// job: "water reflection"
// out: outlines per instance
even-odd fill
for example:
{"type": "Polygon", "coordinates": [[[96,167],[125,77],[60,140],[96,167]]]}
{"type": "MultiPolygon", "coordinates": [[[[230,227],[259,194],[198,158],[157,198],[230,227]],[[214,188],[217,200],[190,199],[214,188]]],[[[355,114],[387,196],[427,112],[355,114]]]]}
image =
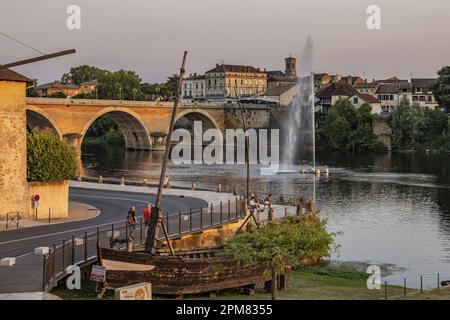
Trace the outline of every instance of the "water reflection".
{"type": "MultiPolygon", "coordinates": [[[[337,239],[341,246],[340,252],[332,258],[348,261],[363,261],[377,263],[390,263],[406,269],[387,277],[387,281],[402,284],[403,277],[407,277],[409,286],[419,286],[419,275],[441,273],[443,279],[450,279],[449,263],[450,259],[450,201],[448,196],[450,189],[450,164],[446,156],[433,155],[385,154],[317,153],[319,166],[328,166],[331,171],[330,177],[316,178],[317,200],[321,215],[328,218],[330,231],[343,231],[343,235],[337,239]]],[[[113,148],[86,148],[83,155],[83,161],[87,174],[141,179],[146,176],[159,175],[162,152],[129,152],[113,148]]],[[[258,165],[252,165],[251,170],[251,190],[269,193],[299,194],[311,196],[313,176],[296,173],[271,176],[261,176],[258,165]]],[[[215,178],[230,184],[237,184],[243,192],[245,186],[245,165],[191,165],[169,166],[169,176],[182,177],[210,181],[213,188],[215,178]]],[[[432,286],[436,284],[436,279],[430,276],[430,281],[425,277],[425,286],[432,286]]],[[[296,168],[300,171],[305,164],[298,160],[296,168]]]]}

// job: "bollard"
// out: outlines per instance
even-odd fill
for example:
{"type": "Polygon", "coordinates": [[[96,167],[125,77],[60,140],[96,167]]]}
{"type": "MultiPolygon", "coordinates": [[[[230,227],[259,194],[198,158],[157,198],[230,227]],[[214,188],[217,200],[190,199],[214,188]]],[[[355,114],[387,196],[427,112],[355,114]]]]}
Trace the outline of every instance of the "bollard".
{"type": "Polygon", "coordinates": [[[228,200],[228,221],[232,220],[231,219],[231,202],[229,198],[228,200]]]}
{"type": "Polygon", "coordinates": [[[101,184],[103,183],[103,178],[104,177],[100,176],[98,178],[98,183],[101,184]]]}
{"type": "Polygon", "coordinates": [[[121,177],[120,181],[120,185],[123,186],[125,185],[125,178],[123,177],[121,177]]]}
{"type": "Polygon", "coordinates": [[[217,187],[217,192],[220,193],[222,192],[222,187],[220,183],[219,183],[217,187]]]}
{"type": "Polygon", "coordinates": [[[51,208],[49,208],[48,221],[49,225],[51,222],[51,208]]]}
{"type": "Polygon", "coordinates": [[[143,181],[143,185],[144,187],[148,186],[148,180],[145,178],[143,181]]]}
{"type": "Polygon", "coordinates": [[[223,222],[223,204],[221,200],[220,202],[220,224],[224,223],[223,222]]]}
{"type": "Polygon", "coordinates": [[[192,208],[190,208],[189,211],[189,222],[190,230],[192,233],[192,208]]]}
{"type": "Polygon", "coordinates": [[[385,281],[385,300],[387,300],[388,299],[387,294],[387,281],[385,281]]]}
{"type": "Polygon", "coordinates": [[[236,220],[238,217],[238,199],[236,196],[235,201],[235,207],[236,211],[235,216],[236,220]]]}
{"type": "Polygon", "coordinates": [[[237,189],[235,185],[233,185],[233,195],[237,195],[237,189]]]}
{"type": "Polygon", "coordinates": [[[196,185],[195,181],[192,181],[192,185],[191,189],[192,191],[196,190],[196,185]]]}
{"type": "Polygon", "coordinates": [[[84,253],[85,261],[89,260],[88,259],[87,246],[88,239],[88,235],[87,231],[85,231],[84,240],[84,253]]]}
{"type": "Polygon", "coordinates": [[[79,175],[78,174],[77,179],[78,182],[82,182],[82,177],[83,176],[79,175]]]}
{"type": "Polygon", "coordinates": [[[97,240],[96,238],[97,246],[99,246],[99,240],[100,242],[99,233],[99,227],[97,227],[96,230],[96,236],[97,240]]]}

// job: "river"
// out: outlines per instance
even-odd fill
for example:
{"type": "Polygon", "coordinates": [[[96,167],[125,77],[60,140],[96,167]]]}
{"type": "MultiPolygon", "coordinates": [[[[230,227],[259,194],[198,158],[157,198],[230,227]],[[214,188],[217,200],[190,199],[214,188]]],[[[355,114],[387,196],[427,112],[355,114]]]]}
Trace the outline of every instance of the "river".
{"type": "MultiPolygon", "coordinates": [[[[315,179],[317,205],[321,216],[328,219],[328,230],[343,232],[335,239],[340,248],[332,256],[333,260],[352,262],[363,262],[387,267],[390,272],[383,274],[383,280],[389,283],[402,285],[405,277],[408,287],[420,287],[419,276],[423,275],[424,287],[436,286],[438,272],[441,280],[450,280],[450,161],[447,155],[421,155],[388,153],[384,154],[340,153],[323,152],[317,154],[318,167],[328,167],[331,173],[329,177],[322,176],[315,179]]],[[[84,147],[82,158],[85,174],[93,176],[118,177],[141,179],[147,176],[155,176],[159,175],[162,152],[133,152],[111,147],[92,147],[84,147]]],[[[169,175],[175,179],[185,179],[187,186],[192,179],[209,183],[214,188],[216,181],[225,181],[231,185],[236,183],[244,192],[245,180],[245,165],[171,165],[169,167],[169,175]]],[[[313,188],[313,175],[295,173],[261,176],[259,165],[251,165],[251,190],[276,194],[296,194],[311,197],[313,188]]],[[[312,167],[309,163],[302,162],[295,167],[299,173],[302,168],[312,167]]]]}

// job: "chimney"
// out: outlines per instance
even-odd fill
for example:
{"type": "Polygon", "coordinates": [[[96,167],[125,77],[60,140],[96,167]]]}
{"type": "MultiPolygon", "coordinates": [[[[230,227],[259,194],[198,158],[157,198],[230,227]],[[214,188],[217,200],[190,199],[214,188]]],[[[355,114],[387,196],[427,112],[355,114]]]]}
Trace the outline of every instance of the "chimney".
{"type": "Polygon", "coordinates": [[[197,77],[197,73],[194,73],[194,77],[197,77]]]}

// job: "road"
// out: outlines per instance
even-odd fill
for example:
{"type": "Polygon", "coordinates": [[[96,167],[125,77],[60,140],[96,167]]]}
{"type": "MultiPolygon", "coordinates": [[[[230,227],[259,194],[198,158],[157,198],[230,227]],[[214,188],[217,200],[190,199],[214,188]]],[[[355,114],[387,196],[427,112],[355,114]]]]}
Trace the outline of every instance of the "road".
{"type": "MultiPolygon", "coordinates": [[[[57,245],[61,244],[62,239],[70,240],[73,234],[76,237],[84,235],[84,231],[94,232],[97,227],[103,228],[107,228],[113,223],[120,225],[124,225],[128,209],[132,206],[136,207],[137,216],[141,217],[143,208],[150,202],[155,202],[155,195],[137,193],[99,190],[75,188],[70,188],[69,198],[73,201],[82,202],[93,206],[97,208],[101,211],[100,215],[89,220],[79,221],[13,230],[0,232],[0,259],[4,257],[23,257],[32,254],[35,247],[57,245]]],[[[162,209],[170,214],[177,214],[179,210],[186,212],[191,208],[196,209],[207,206],[206,202],[200,199],[184,197],[170,196],[163,196],[161,204],[162,209]]]]}

